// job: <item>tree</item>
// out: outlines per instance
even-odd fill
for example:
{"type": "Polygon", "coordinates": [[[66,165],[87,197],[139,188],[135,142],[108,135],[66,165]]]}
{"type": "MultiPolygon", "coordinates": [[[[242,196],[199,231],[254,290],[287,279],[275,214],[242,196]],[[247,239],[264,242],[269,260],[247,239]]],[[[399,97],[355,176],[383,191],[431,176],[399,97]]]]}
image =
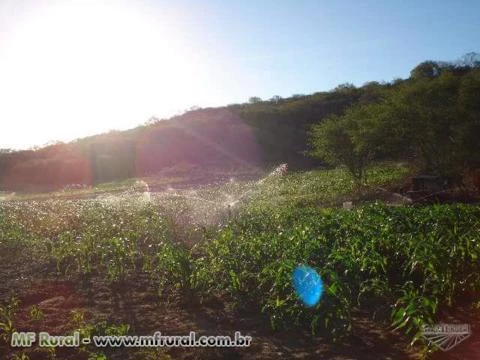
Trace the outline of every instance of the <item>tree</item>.
{"type": "Polygon", "coordinates": [[[455,63],[456,66],[461,67],[476,68],[480,67],[480,54],[479,54],[475,52],[469,52],[463,56],[458,60],[455,63]]]}
{"type": "Polygon", "coordinates": [[[313,127],[312,135],[313,155],[331,164],[343,164],[348,168],[358,183],[364,180],[364,168],[371,160],[404,159],[412,161],[421,169],[426,172],[459,181],[465,170],[478,168],[480,164],[480,143],[477,138],[480,131],[480,69],[474,69],[465,75],[459,76],[445,67],[441,74],[432,78],[419,78],[388,89],[379,101],[365,105],[360,101],[349,109],[341,116],[331,117],[326,121],[313,127]]]}
{"type": "Polygon", "coordinates": [[[302,99],[308,96],[304,94],[293,94],[291,97],[291,99],[298,100],[298,99],[302,99]]]}
{"type": "Polygon", "coordinates": [[[425,61],[416,66],[415,68],[411,70],[410,75],[412,79],[430,79],[435,77],[439,75],[441,71],[441,67],[437,62],[431,61],[425,61]]]}
{"type": "Polygon", "coordinates": [[[334,90],[335,92],[344,93],[348,93],[354,91],[356,88],[354,84],[350,83],[346,82],[348,83],[343,83],[337,86],[334,90]]]}
{"type": "Polygon", "coordinates": [[[417,163],[424,171],[442,176],[452,176],[459,173],[464,165],[461,153],[462,136],[458,131],[460,124],[464,122],[457,109],[458,93],[461,78],[453,75],[448,70],[433,79],[412,82],[392,93],[387,103],[392,109],[392,123],[404,128],[404,145],[415,157],[417,163]]]}
{"type": "Polygon", "coordinates": [[[480,168],[480,143],[478,140],[478,134],[480,134],[480,68],[477,68],[462,79],[459,90],[458,105],[459,117],[462,121],[456,127],[458,141],[462,140],[460,145],[463,152],[462,157],[467,167],[472,169],[476,168],[480,168]]]}
{"type": "Polygon", "coordinates": [[[254,96],[252,97],[250,97],[248,101],[250,104],[254,104],[262,102],[262,99],[260,97],[254,96]]]}
{"type": "Polygon", "coordinates": [[[355,114],[351,112],[343,117],[333,115],[321,123],[312,127],[311,138],[311,142],[312,148],[311,155],[321,159],[331,165],[345,165],[356,183],[360,184],[364,182],[365,168],[369,161],[373,153],[370,151],[369,146],[360,145],[355,143],[355,139],[359,138],[356,134],[359,129],[359,124],[355,119],[355,114]]]}
{"type": "Polygon", "coordinates": [[[282,100],[282,97],[278,95],[276,95],[274,96],[269,100],[275,104],[279,104],[282,100]]]}

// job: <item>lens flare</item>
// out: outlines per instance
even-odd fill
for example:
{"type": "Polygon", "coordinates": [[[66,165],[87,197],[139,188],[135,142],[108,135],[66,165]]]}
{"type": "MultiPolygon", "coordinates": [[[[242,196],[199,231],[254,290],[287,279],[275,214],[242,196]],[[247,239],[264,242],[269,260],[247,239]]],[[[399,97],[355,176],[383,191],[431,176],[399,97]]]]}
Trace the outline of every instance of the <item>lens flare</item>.
{"type": "Polygon", "coordinates": [[[292,278],[293,286],[295,290],[297,295],[304,304],[308,307],[312,307],[316,305],[320,299],[323,292],[323,283],[320,277],[316,271],[312,268],[308,266],[304,265],[300,265],[294,270],[292,274],[292,278]]]}

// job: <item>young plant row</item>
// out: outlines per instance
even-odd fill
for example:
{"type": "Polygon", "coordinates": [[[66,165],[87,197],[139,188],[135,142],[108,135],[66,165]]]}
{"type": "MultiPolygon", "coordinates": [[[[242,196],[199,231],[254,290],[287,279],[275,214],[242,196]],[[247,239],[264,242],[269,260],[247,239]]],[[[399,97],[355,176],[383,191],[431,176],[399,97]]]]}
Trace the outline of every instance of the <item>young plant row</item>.
{"type": "Polygon", "coordinates": [[[403,330],[415,340],[419,338],[422,325],[434,323],[439,310],[453,307],[461,300],[473,303],[480,288],[480,208],[466,205],[451,205],[424,207],[391,207],[371,205],[354,210],[282,209],[277,212],[253,211],[232,222],[211,241],[206,242],[203,255],[194,260],[193,285],[206,295],[226,294],[240,306],[255,306],[266,314],[275,328],[293,324],[310,326],[312,331],[323,330],[334,338],[351,330],[352,310],[358,307],[383,307],[391,309],[391,322],[394,327],[403,330]],[[295,295],[291,285],[291,273],[298,264],[306,264],[316,269],[324,280],[326,287],[325,294],[313,309],[304,307],[295,295]]]}
{"type": "Polygon", "coordinates": [[[176,224],[153,203],[137,204],[106,204],[93,201],[62,203],[62,215],[54,216],[57,210],[54,203],[22,203],[12,203],[0,211],[0,256],[3,263],[20,259],[42,262],[56,276],[103,277],[111,283],[134,279],[140,273],[148,273],[152,281],[165,294],[177,289],[194,293],[199,298],[217,297],[230,302],[238,309],[255,309],[265,315],[272,327],[306,326],[313,332],[321,331],[336,338],[348,333],[352,326],[352,312],[359,307],[389,310],[392,325],[418,339],[422,325],[434,323],[440,310],[454,307],[460,300],[473,303],[480,288],[480,210],[479,206],[453,205],[418,207],[389,207],[376,204],[363,206],[352,211],[311,207],[248,207],[224,226],[197,228],[176,224]],[[291,284],[291,273],[301,263],[317,269],[325,284],[325,292],[316,307],[306,308],[297,298],[291,284]],[[37,216],[35,220],[30,217],[36,210],[37,216]],[[192,236],[200,239],[192,243],[192,236]]]}

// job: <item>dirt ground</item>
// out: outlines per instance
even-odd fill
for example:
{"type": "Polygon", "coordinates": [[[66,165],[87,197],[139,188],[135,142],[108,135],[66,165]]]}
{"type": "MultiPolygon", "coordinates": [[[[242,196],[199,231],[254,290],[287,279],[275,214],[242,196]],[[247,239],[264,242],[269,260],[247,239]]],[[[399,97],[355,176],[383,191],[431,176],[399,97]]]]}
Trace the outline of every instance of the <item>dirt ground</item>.
{"type": "MultiPolygon", "coordinates": [[[[337,343],[332,343],[320,336],[312,336],[309,332],[295,331],[271,331],[268,321],[256,312],[248,313],[239,313],[223,305],[223,301],[211,301],[201,304],[195,299],[183,298],[179,295],[163,300],[148,284],[148,280],[139,278],[134,282],[129,282],[117,287],[110,286],[94,279],[88,285],[62,280],[36,280],[28,284],[24,282],[18,294],[21,303],[15,322],[16,331],[46,331],[53,335],[67,335],[73,330],[71,310],[81,310],[85,315],[86,321],[97,322],[102,320],[114,324],[129,323],[131,335],[150,335],[159,330],[166,335],[184,335],[192,331],[207,335],[232,335],[238,331],[253,338],[251,346],[247,348],[210,349],[192,348],[185,349],[177,348],[164,349],[153,358],[162,359],[334,359],[338,360],[357,359],[418,359],[415,348],[409,348],[407,339],[389,330],[387,324],[383,327],[372,321],[367,313],[360,313],[355,316],[353,333],[350,337],[337,343]],[[30,319],[29,310],[35,304],[45,315],[41,321],[30,319]]],[[[140,359],[144,358],[140,350],[126,349],[105,350],[109,359],[140,359]]],[[[88,359],[87,353],[57,348],[57,359],[88,359]]],[[[25,352],[33,359],[48,359],[48,354],[33,348],[25,352]]],[[[3,343],[0,347],[1,359],[8,358],[13,349],[3,343]]],[[[475,338],[471,338],[470,345],[466,342],[459,350],[465,347],[474,345],[475,338]]],[[[450,359],[444,357],[438,359],[450,359]]]]}

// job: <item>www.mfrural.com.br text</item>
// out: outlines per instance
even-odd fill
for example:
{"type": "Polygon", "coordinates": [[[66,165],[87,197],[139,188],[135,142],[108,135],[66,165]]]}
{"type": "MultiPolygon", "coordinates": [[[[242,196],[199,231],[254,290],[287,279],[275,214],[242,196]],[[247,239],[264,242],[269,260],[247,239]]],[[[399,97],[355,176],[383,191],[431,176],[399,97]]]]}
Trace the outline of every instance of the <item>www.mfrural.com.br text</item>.
{"type": "Polygon", "coordinates": [[[199,347],[249,347],[252,341],[252,337],[243,335],[238,331],[235,332],[233,337],[228,335],[199,335],[195,332],[191,331],[188,335],[164,335],[158,331],[151,335],[94,335],[90,337],[81,337],[78,331],[66,336],[51,335],[47,332],[13,332],[11,339],[11,347],[30,347],[36,344],[40,347],[78,347],[91,344],[97,347],[199,347]]]}

